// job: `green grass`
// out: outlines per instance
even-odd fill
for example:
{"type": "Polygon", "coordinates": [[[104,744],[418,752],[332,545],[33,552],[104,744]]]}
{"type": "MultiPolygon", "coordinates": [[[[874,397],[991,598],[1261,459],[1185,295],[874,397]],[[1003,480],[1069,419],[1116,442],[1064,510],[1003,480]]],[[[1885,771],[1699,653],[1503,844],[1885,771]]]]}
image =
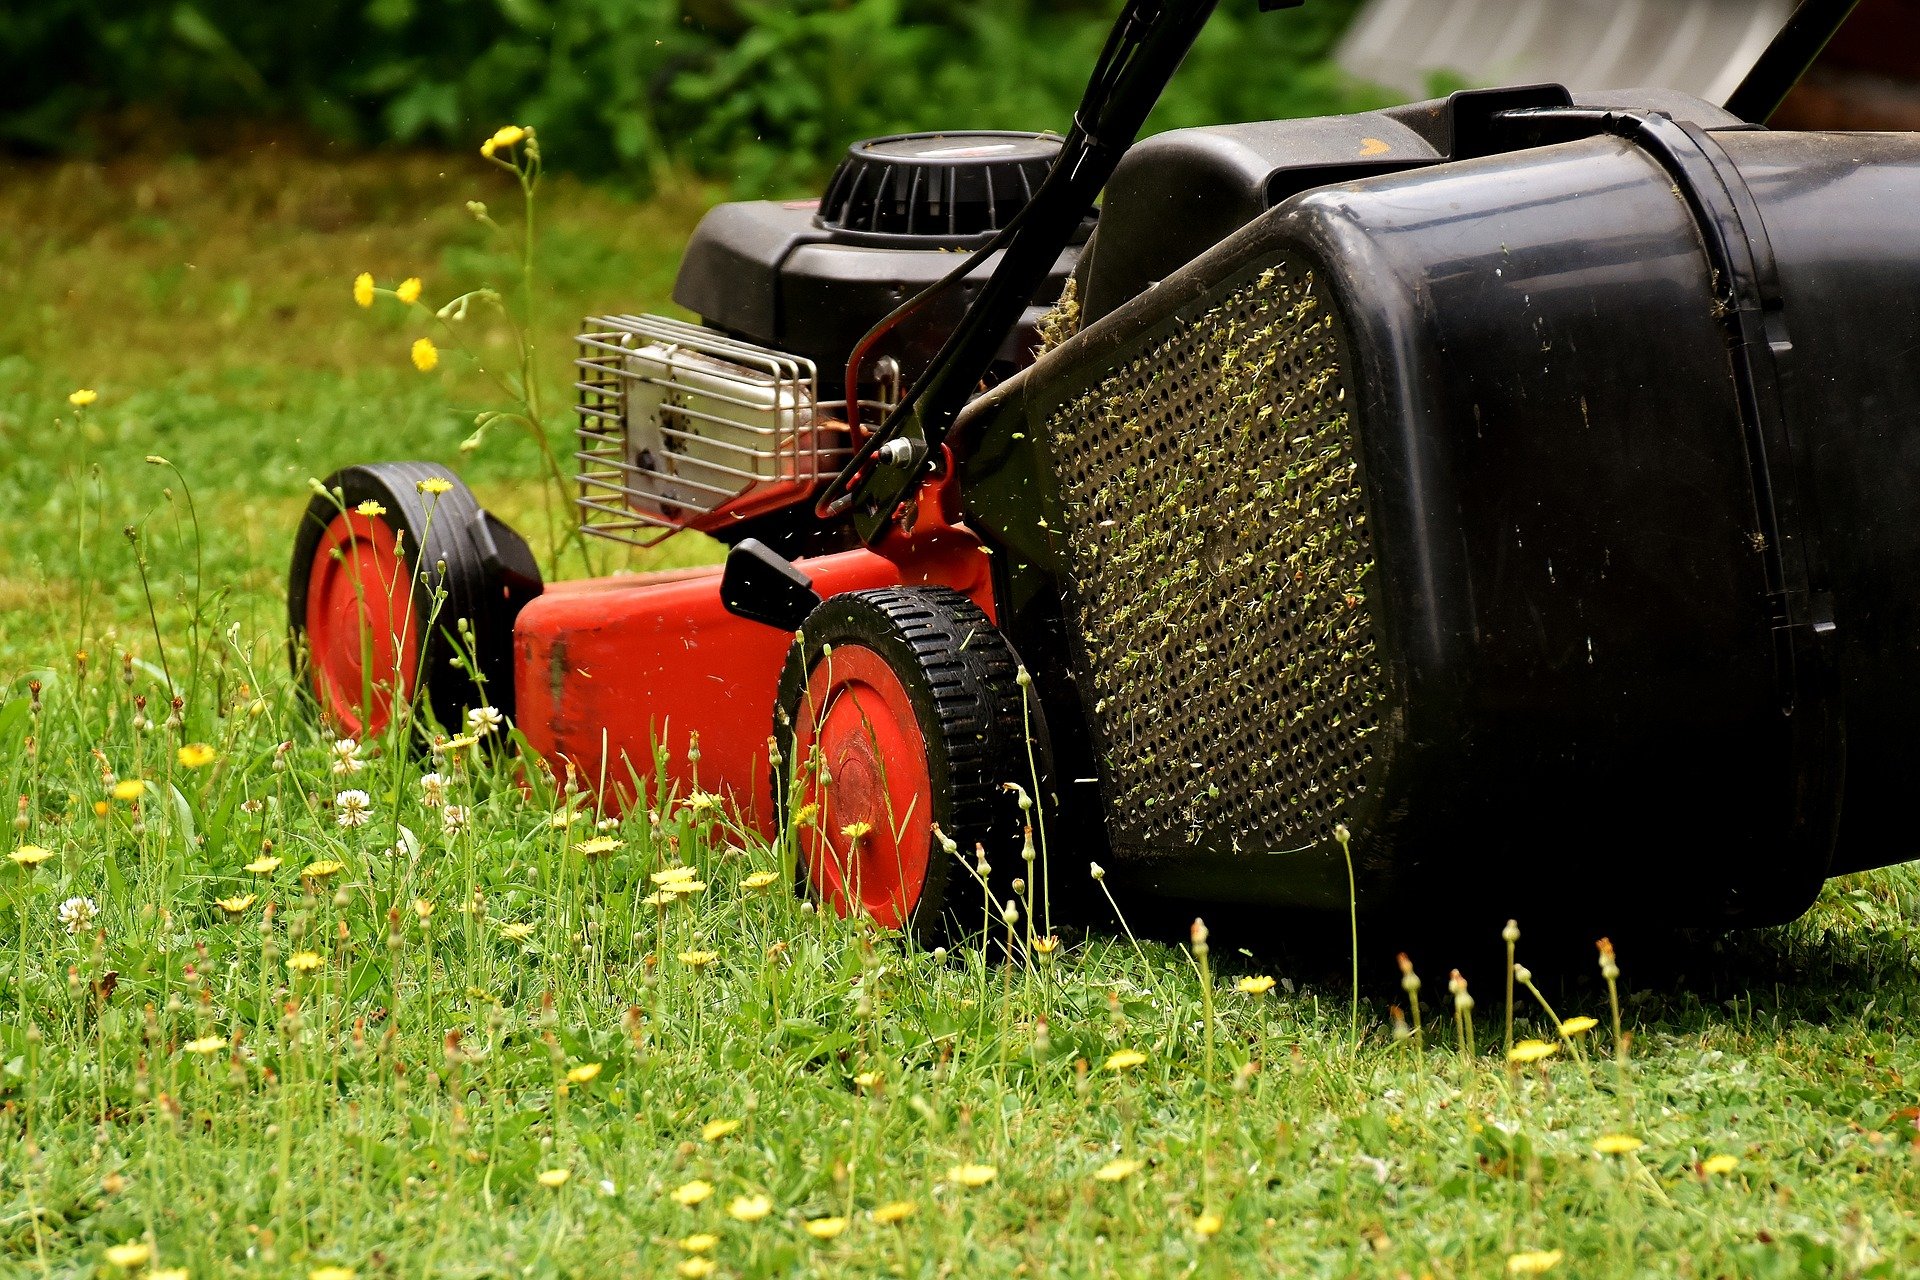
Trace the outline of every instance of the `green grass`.
{"type": "MultiPolygon", "coordinates": [[[[1897,1276],[1920,1266],[1915,1148],[1916,877],[1905,869],[1838,883],[1798,926],[1623,957],[1626,1046],[1617,1045],[1590,944],[1551,919],[1526,921],[1520,948],[1563,1015],[1593,1014],[1601,1026],[1539,1067],[1508,1073],[1495,939],[1422,952],[1425,1048],[1391,1034],[1395,940],[1361,924],[1361,1039],[1351,1040],[1343,940],[1249,954],[1271,922],[1214,922],[1211,1002],[1184,948],[1130,939],[1104,911],[1052,958],[1008,966],[978,952],[939,957],[741,881],[777,860],[691,797],[662,797],[611,832],[622,847],[601,861],[571,851],[593,818],[556,828],[557,797],[520,788],[511,752],[495,745],[443,768],[471,822],[449,835],[416,783],[427,763],[377,743],[349,784],[297,705],[282,653],[284,557],[310,478],[350,461],[407,455],[461,464],[485,501],[537,530],[541,501],[531,445],[501,436],[472,458],[457,452],[486,391],[457,367],[417,374],[398,307],[354,308],[352,274],[425,275],[431,298],[510,275],[511,261],[460,208],[471,197],[510,206],[504,187],[469,159],[262,156],[246,161],[11,169],[0,192],[0,681],[0,765],[15,836],[55,855],[34,872],[0,860],[0,1274],[115,1275],[106,1248],[138,1240],[193,1276],[301,1276],[338,1264],[366,1277],[671,1275],[688,1234],[711,1231],[716,1274],[1497,1276],[1521,1250],[1563,1250],[1555,1276],[1897,1276]],[[707,887],[664,913],[644,904],[652,871],[683,860],[707,887]],[[1469,968],[1480,1055],[1461,1054],[1444,974],[1469,968]],[[330,798],[348,784],[375,796],[369,825],[338,826],[330,798]],[[69,933],[56,913],[73,896],[98,902],[93,926],[69,933]],[[169,726],[162,667],[189,684],[179,726],[169,726]],[[183,742],[211,743],[218,762],[192,771],[175,754],[183,742]],[[156,633],[125,526],[136,530],[154,595],[156,633]],[[1627,1157],[1592,1150],[1608,1132],[1645,1141],[1627,1157]],[[344,870],[304,891],[297,871],[326,859],[344,870]],[[112,778],[149,782],[137,806],[111,797],[112,778]],[[1286,980],[1261,996],[1231,985],[1261,971],[1286,980]],[[726,1206],[759,1195],[769,1215],[743,1223],[726,1206]],[[670,1193],[698,1179],[715,1190],[690,1208],[670,1193]],[[967,1163],[996,1171],[976,1189],[950,1176],[967,1163]],[[1112,1183],[1093,1173],[1123,1157],[1143,1166],[1112,1183]],[[805,1222],[844,1217],[842,1234],[816,1240],[805,1222]],[[101,393],[82,417],[65,400],[81,385],[101,393]],[[871,1211],[898,1200],[915,1212],[890,1226],[871,1211]],[[1739,1158],[1731,1174],[1698,1171],[1715,1154],[1739,1158]],[[302,950],[322,958],[304,977],[287,965],[302,950]],[[246,872],[268,841],[281,866],[246,872]],[[230,918],[215,900],[253,896],[230,918]]],[[[641,206],[561,183],[548,203],[546,360],[560,371],[578,314],[661,305],[699,190],[641,206]]],[[[1552,1036],[1537,1008],[1521,1004],[1516,1035],[1552,1036]]]]}

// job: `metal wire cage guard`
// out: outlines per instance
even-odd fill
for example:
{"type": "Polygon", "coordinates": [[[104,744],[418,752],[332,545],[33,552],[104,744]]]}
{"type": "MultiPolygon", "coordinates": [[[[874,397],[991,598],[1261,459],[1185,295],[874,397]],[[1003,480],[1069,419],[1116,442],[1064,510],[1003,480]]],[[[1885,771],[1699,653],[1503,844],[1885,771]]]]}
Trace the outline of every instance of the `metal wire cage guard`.
{"type": "Polygon", "coordinates": [[[654,315],[590,316],[578,336],[577,471],[582,527],[588,534],[647,547],[684,528],[707,528],[721,521],[798,501],[842,467],[850,454],[845,424],[823,418],[814,363],[738,340],[695,325],[654,315]]]}

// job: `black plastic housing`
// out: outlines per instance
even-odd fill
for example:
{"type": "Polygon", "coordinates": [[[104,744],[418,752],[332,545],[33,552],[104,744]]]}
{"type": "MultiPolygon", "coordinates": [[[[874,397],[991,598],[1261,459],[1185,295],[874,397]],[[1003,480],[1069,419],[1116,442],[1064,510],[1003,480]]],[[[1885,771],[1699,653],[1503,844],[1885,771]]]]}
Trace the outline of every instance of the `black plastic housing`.
{"type": "Polygon", "coordinates": [[[1670,90],[1584,91],[1575,98],[1556,85],[1465,91],[1446,98],[1351,115],[1252,122],[1172,130],[1140,141],[1118,165],[1104,197],[1099,231],[1079,264],[1084,319],[1090,324],[1169,275],[1269,209],[1306,190],[1477,155],[1494,145],[1490,122],[1497,113],[1521,107],[1568,104],[1659,111],[1706,128],[1738,124],[1737,118],[1707,103],[1670,90]]]}
{"type": "MultiPolygon", "coordinates": [[[[1903,800],[1920,768],[1920,485],[1920,435],[1910,426],[1920,378],[1920,137],[1773,133],[1729,126],[1715,108],[1645,95],[1668,112],[1575,108],[1558,92],[1543,106],[1478,115],[1465,159],[1324,187],[1288,198],[1145,287],[1153,217],[1111,196],[1089,267],[1090,293],[1131,294],[1108,315],[969,408],[957,435],[968,521],[993,544],[1005,630],[1032,669],[1051,729],[1071,828],[1101,830],[1112,874],[1166,895],[1331,906],[1346,901],[1336,821],[1351,830],[1363,905],[1419,913],[1467,900],[1499,913],[1538,903],[1585,916],[1682,924],[1763,923],[1798,915],[1830,873],[1920,856],[1903,800]],[[1153,735],[1192,706],[1208,706],[1224,764],[1167,756],[1153,735]],[[1102,575],[1122,561],[1147,597],[1174,581],[1156,623],[1134,615],[1120,638],[1092,605],[1121,599],[1102,575]],[[1297,514],[1233,521],[1206,493],[1234,493],[1237,513],[1261,509],[1234,481],[1244,472],[1300,497],[1297,514]],[[1291,666],[1288,651],[1329,617],[1345,628],[1344,667],[1291,666]],[[1191,800],[1177,840],[1152,810],[1120,801],[1124,778],[1191,800]],[[1327,593],[1310,580],[1338,542],[1365,572],[1327,593]],[[1128,511],[1151,507],[1160,523],[1127,543],[1128,511]],[[1229,403],[1212,386],[1225,368],[1252,390],[1229,403]],[[1233,359],[1256,346],[1270,362],[1249,382],[1233,359]],[[1323,454],[1339,484],[1302,478],[1323,454]],[[1281,288],[1287,305],[1262,320],[1260,299],[1281,288]],[[1312,457],[1298,451],[1312,429],[1329,443],[1312,457]],[[1193,506],[1165,496],[1195,485],[1193,506]]],[[[1173,243],[1194,229],[1171,198],[1159,229],[1173,243]]]]}
{"type": "MultiPolygon", "coordinates": [[[[836,229],[820,224],[818,200],[738,202],[718,205],[703,218],[686,247],[674,289],[674,300],[712,326],[775,349],[812,360],[819,369],[823,398],[839,398],[848,356],[870,327],[951,271],[971,247],[836,229]]],[[[997,252],[873,355],[893,355],[910,374],[926,364],[991,273],[997,252]]],[[[1023,365],[1031,355],[1033,322],[1056,301],[1079,257],[1078,242],[1061,254],[1027,321],[1009,341],[1003,355],[1009,365],[1023,365]]]]}

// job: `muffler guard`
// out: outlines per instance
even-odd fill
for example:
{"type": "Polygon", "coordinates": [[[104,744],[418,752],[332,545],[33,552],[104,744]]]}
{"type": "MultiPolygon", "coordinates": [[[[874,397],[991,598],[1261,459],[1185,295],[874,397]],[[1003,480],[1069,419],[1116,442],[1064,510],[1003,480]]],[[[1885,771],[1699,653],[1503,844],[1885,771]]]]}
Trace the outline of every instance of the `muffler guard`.
{"type": "Polygon", "coordinates": [[[1350,828],[1366,905],[1416,911],[1454,901],[1686,924],[1779,921],[1805,909],[1828,873],[1915,856],[1900,802],[1920,763],[1910,725],[1920,699],[1920,436],[1908,424],[1920,385],[1920,138],[1704,130],[1657,116],[1567,108],[1515,113],[1498,125],[1509,152],[1313,191],[1281,205],[974,405],[961,425],[968,521],[994,544],[1003,626],[1032,667],[1052,725],[1069,807],[1103,832],[1114,871],[1171,896],[1333,905],[1347,892],[1335,824],[1350,828]]]}

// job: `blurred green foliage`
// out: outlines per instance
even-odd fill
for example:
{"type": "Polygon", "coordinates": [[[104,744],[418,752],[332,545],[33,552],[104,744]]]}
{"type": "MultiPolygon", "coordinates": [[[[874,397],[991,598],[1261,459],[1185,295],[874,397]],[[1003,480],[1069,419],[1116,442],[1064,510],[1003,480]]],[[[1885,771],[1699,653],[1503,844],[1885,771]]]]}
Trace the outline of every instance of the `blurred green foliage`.
{"type": "MultiPolygon", "coordinates": [[[[1118,0],[441,0],[308,0],[283,6],[236,0],[11,0],[0,20],[0,145],[64,154],[106,152],[143,133],[172,135],[177,122],[296,121],[351,144],[473,145],[500,122],[536,124],[551,157],[578,171],[647,180],[667,167],[688,167],[760,189],[821,170],[854,138],[913,128],[1065,126],[1118,0]]],[[[1281,116],[1376,104],[1378,95],[1344,81],[1326,56],[1360,0],[1314,0],[1294,12],[1260,14],[1252,0],[1226,0],[1149,127],[1281,116]]]]}

